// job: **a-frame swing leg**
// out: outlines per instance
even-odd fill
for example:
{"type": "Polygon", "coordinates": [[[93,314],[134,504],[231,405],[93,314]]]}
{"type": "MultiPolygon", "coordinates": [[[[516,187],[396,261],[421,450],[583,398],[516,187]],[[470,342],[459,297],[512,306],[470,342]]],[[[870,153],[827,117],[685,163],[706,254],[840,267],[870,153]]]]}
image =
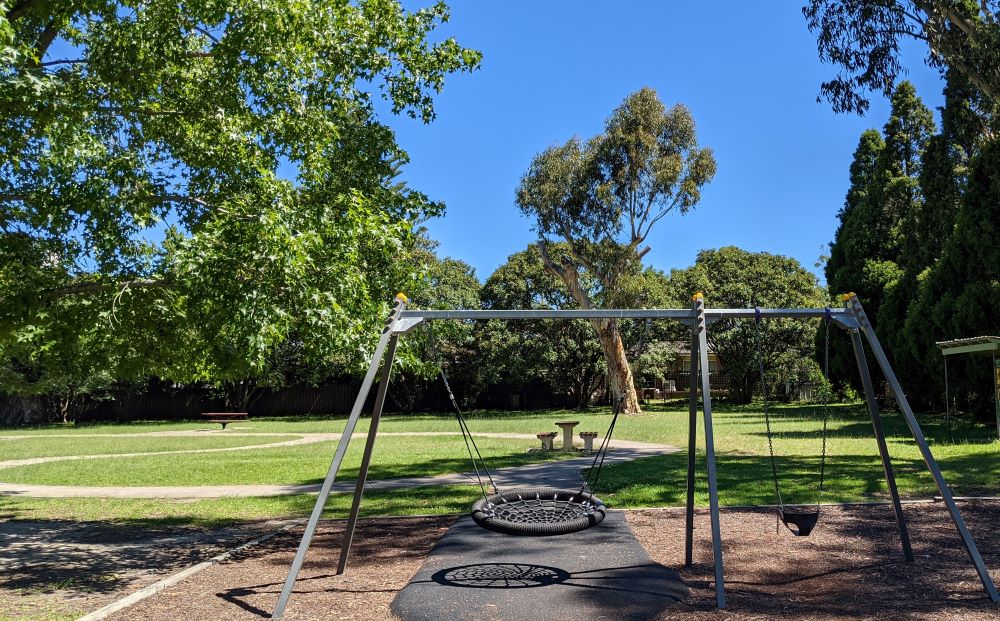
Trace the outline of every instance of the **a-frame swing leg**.
{"type": "Polygon", "coordinates": [[[345,530],[341,547],[341,551],[336,574],[340,575],[345,571],[367,478],[368,471],[383,407],[385,402],[398,340],[398,334],[393,334],[390,339],[384,361],[382,375],[372,414],[363,455],[348,521],[345,530]]]}
{"type": "Polygon", "coordinates": [[[717,485],[711,398],[707,337],[707,326],[703,296],[699,294],[694,297],[695,328],[698,338],[698,352],[699,356],[705,433],[705,446],[710,505],[712,539],[715,570],[715,584],[717,607],[723,610],[726,605],[725,598],[719,505],[717,485]]]}
{"type": "Polygon", "coordinates": [[[872,422],[873,428],[893,506],[898,528],[905,561],[912,563],[914,559],[906,523],[887,446],[879,410],[859,330],[850,327],[849,332],[868,407],[872,422]]]}
{"type": "Polygon", "coordinates": [[[695,488],[697,416],[698,394],[698,365],[699,355],[697,330],[692,325],[690,355],[689,390],[689,418],[687,488],[685,528],[685,566],[690,567],[693,562],[693,531],[695,488]]]}
{"type": "Polygon", "coordinates": [[[893,392],[901,411],[929,471],[934,479],[940,495],[947,507],[958,532],[983,585],[991,601],[1000,603],[1000,597],[964,520],[959,511],[948,486],[932,453],[894,372],[856,295],[848,294],[845,298],[845,306],[853,314],[865,336],[882,371],[893,392]]]}
{"type": "Polygon", "coordinates": [[[352,436],[361,412],[369,394],[381,361],[392,338],[394,329],[400,314],[406,304],[406,297],[399,295],[376,347],[371,362],[349,416],[326,477],[322,485],[311,515],[271,617],[278,620],[282,617],[311,542],[352,436]]]}

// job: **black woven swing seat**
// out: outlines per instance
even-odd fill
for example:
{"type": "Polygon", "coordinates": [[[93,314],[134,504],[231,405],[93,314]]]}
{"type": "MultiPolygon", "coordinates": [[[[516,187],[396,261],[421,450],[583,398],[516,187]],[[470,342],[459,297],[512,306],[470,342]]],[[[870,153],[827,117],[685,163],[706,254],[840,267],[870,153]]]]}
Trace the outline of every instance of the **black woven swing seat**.
{"type": "Polygon", "coordinates": [[[795,536],[808,536],[817,524],[820,513],[819,509],[793,508],[786,508],[779,511],[780,518],[785,525],[795,536]]]}
{"type": "Polygon", "coordinates": [[[578,490],[560,490],[549,488],[528,488],[505,491],[482,498],[472,507],[472,516],[476,523],[482,527],[499,533],[524,536],[545,536],[565,534],[580,531],[599,524],[606,516],[606,508],[603,502],[589,493],[578,490]]]}

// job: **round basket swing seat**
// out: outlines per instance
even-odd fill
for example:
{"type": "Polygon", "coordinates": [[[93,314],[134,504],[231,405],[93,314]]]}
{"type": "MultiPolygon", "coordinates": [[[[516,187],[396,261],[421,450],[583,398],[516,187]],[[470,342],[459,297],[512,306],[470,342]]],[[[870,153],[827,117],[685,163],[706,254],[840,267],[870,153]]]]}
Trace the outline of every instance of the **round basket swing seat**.
{"type": "Polygon", "coordinates": [[[472,517],[479,526],[498,533],[525,536],[544,536],[565,534],[580,531],[599,524],[606,516],[606,508],[603,502],[591,494],[580,490],[560,490],[549,488],[528,488],[505,491],[482,498],[472,507],[472,517]]]}

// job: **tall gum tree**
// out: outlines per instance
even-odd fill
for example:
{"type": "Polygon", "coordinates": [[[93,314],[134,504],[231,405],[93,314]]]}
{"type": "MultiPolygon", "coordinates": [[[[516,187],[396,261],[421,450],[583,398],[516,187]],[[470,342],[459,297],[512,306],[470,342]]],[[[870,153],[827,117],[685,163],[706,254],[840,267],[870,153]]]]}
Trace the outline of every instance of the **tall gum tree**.
{"type": "Polygon", "coordinates": [[[820,60],[840,67],[837,76],[821,85],[821,97],[830,101],[836,111],[865,114],[870,104],[868,93],[874,91],[890,96],[899,76],[905,72],[901,56],[902,43],[909,38],[927,46],[926,64],[945,72],[948,67],[958,71],[995,105],[1000,103],[1000,1],[992,0],[810,0],[802,10],[810,31],[816,34],[820,60]]]}
{"type": "MultiPolygon", "coordinates": [[[[667,109],[652,88],[644,88],[628,96],[605,122],[604,132],[584,142],[574,137],[564,144],[548,148],[534,158],[517,191],[515,199],[523,214],[534,220],[534,229],[538,234],[540,252],[545,269],[563,281],[578,306],[583,309],[625,307],[635,304],[627,280],[640,271],[641,261],[651,249],[646,243],[654,225],[672,212],[685,213],[699,203],[702,187],[715,176],[716,164],[711,149],[698,146],[693,117],[687,108],[679,104],[667,109]],[[598,284],[591,291],[580,284],[583,271],[598,284]],[[565,247],[553,248],[552,241],[565,242],[565,247]]],[[[596,332],[606,360],[612,392],[616,399],[624,397],[623,412],[641,412],[618,322],[613,319],[595,319],[590,321],[596,332]]]]}

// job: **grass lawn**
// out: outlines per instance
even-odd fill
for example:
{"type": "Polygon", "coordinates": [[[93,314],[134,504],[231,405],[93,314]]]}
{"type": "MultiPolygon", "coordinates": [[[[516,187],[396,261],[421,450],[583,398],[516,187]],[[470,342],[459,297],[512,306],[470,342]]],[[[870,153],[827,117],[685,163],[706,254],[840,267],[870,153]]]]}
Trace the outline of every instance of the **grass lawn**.
{"type": "MultiPolygon", "coordinates": [[[[51,437],[45,436],[26,438],[14,438],[0,436],[0,461],[57,456],[86,455],[106,455],[168,451],[182,451],[225,448],[257,445],[294,440],[295,436],[276,436],[257,434],[253,436],[227,436],[215,435],[208,437],[176,437],[153,438],[148,437],[94,438],[51,437]]],[[[5,481],[15,480],[0,476],[5,481]]]]}
{"type": "MultiPolygon", "coordinates": [[[[0,469],[0,479],[7,482],[54,485],[119,486],[173,486],[319,483],[325,477],[337,444],[336,440],[306,445],[259,449],[251,451],[145,456],[78,461],[64,461],[0,469]]],[[[471,467],[462,436],[379,436],[369,472],[369,479],[412,477],[471,471],[471,467]]],[[[479,438],[477,444],[484,455],[488,455],[491,468],[520,465],[545,460],[565,458],[561,453],[526,452],[533,442],[522,440],[479,438]]],[[[350,444],[339,476],[341,480],[357,479],[364,441],[356,440],[350,444]]]]}
{"type": "MultiPolygon", "coordinates": [[[[324,476],[335,442],[235,452],[53,463],[0,470],[0,479],[18,482],[101,485],[182,485],[316,482],[324,476]]],[[[251,498],[187,501],[79,499],[0,499],[0,514],[16,518],[108,519],[213,522],[306,515],[312,506],[312,496],[251,498]]],[[[774,491],[760,406],[717,405],[715,424],[720,496],[725,505],[773,504],[774,491]]],[[[886,498],[882,469],[866,411],[860,404],[842,404],[831,407],[824,502],[879,500],[886,498]]],[[[1000,444],[993,440],[993,427],[962,423],[952,430],[953,443],[940,418],[923,417],[920,421],[947,479],[957,495],[995,494],[1000,480],[1000,444]]],[[[821,409],[813,406],[779,406],[774,413],[775,447],[782,493],[787,503],[810,502],[816,498],[821,444],[821,409]]],[[[597,488],[599,495],[613,507],[626,508],[683,504],[687,455],[683,452],[606,467],[597,488]]],[[[417,476],[469,470],[460,436],[379,436],[370,478],[417,476]]],[[[438,487],[366,494],[365,514],[449,513],[466,510],[476,496],[472,487],[438,487]]],[[[469,415],[472,432],[535,433],[552,428],[554,421],[569,418],[582,421],[577,430],[604,432],[609,421],[607,408],[583,413],[564,411],[496,413],[475,411],[469,415]]],[[[687,440],[687,414],[684,403],[648,406],[646,415],[619,419],[616,437],[685,447],[687,440]]],[[[936,490],[900,415],[887,411],[884,423],[900,489],[906,497],[930,497],[936,490]]],[[[344,425],[343,419],[256,419],[236,430],[261,434],[280,433],[336,432],[344,425]]],[[[384,416],[381,430],[388,432],[454,432],[457,424],[450,415],[384,416]]],[[[481,438],[479,444],[492,467],[520,464],[540,457],[524,451],[535,442],[481,438]]],[[[112,433],[205,427],[196,423],[84,427],[69,433],[112,433]]],[[[698,503],[707,505],[702,428],[698,429],[699,460],[698,503]]],[[[362,442],[352,443],[340,480],[356,477],[362,442]]],[[[343,516],[349,499],[342,496],[331,500],[327,514],[343,516]]],[[[43,435],[55,432],[47,429],[30,432],[43,435]]],[[[367,420],[360,421],[358,431],[366,430],[367,420]]]]}

